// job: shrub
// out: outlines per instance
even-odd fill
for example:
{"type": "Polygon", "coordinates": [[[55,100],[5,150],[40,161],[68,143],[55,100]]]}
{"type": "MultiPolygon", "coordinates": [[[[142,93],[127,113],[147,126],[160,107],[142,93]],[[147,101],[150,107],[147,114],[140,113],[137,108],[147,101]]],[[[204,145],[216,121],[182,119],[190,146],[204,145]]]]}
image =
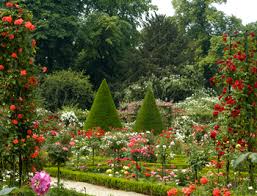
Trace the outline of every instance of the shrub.
{"type": "Polygon", "coordinates": [[[89,76],[84,76],[82,72],[76,72],[69,70],[64,70],[55,72],[47,77],[43,84],[41,85],[41,89],[40,91],[42,96],[45,100],[45,107],[51,111],[55,111],[63,106],[68,105],[76,105],[79,107],[84,109],[89,107],[92,102],[93,98],[93,93],[92,86],[89,80],[89,76]]]}
{"type": "Polygon", "coordinates": [[[133,128],[137,131],[150,130],[154,130],[156,134],[161,132],[163,129],[163,125],[160,113],[157,107],[155,100],[154,95],[151,89],[152,88],[148,88],[147,92],[144,99],[143,103],[140,109],[139,110],[136,120],[135,127],[133,128]]]}
{"type": "Polygon", "coordinates": [[[109,130],[109,127],[119,128],[122,127],[121,123],[119,119],[117,111],[110,91],[107,83],[106,80],[103,80],[98,90],[96,95],[92,106],[85,124],[85,130],[96,127],[100,127],[105,130],[109,130]]]}
{"type": "MultiPolygon", "coordinates": [[[[68,170],[66,169],[62,169],[62,177],[66,179],[83,182],[88,182],[92,184],[100,185],[111,188],[116,189],[127,191],[131,191],[145,194],[149,195],[160,196],[165,196],[167,195],[167,191],[172,187],[155,183],[150,182],[138,181],[129,180],[120,178],[112,177],[107,176],[102,174],[97,174],[81,172],[68,170]]],[[[57,168],[46,168],[46,170],[52,177],[56,176],[57,168]]]]}

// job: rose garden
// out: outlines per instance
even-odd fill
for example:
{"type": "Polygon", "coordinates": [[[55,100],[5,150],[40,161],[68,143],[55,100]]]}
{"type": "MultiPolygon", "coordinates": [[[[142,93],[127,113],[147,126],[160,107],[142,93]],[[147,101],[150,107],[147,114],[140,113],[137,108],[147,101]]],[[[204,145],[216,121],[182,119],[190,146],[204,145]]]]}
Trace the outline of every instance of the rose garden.
{"type": "Polygon", "coordinates": [[[155,100],[153,85],[148,85],[141,94],[142,101],[127,102],[120,100],[118,105],[115,101],[106,80],[102,80],[100,85],[93,97],[88,111],[80,108],[70,107],[65,107],[57,111],[52,111],[43,107],[38,96],[38,88],[48,78],[47,67],[36,64],[35,58],[37,47],[37,41],[34,37],[37,27],[33,22],[31,12],[20,3],[12,1],[4,3],[0,10],[0,142],[0,195],[87,195],[87,191],[81,192],[65,188],[65,180],[84,182],[109,188],[148,195],[172,196],[179,195],[192,196],[196,195],[203,196],[257,195],[256,173],[257,154],[257,37],[254,32],[238,32],[231,34],[221,34],[218,41],[220,45],[222,54],[221,58],[215,59],[216,73],[209,79],[212,89],[193,94],[182,101],[178,102],[155,100]],[[53,179],[57,180],[56,184],[50,184],[53,179]]]}

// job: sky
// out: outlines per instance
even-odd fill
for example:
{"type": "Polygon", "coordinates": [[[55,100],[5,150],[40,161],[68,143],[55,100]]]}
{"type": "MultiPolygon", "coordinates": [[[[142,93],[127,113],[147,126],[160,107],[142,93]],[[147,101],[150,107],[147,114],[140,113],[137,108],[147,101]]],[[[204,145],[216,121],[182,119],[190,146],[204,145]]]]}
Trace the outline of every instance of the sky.
{"type": "MultiPolygon", "coordinates": [[[[227,0],[227,4],[218,5],[216,6],[218,10],[220,10],[224,12],[228,15],[233,15],[241,19],[244,25],[245,24],[257,21],[257,0],[227,0]]],[[[152,0],[153,4],[158,6],[159,10],[158,13],[165,14],[169,16],[171,16],[174,14],[174,10],[171,3],[171,0],[152,0]]]]}

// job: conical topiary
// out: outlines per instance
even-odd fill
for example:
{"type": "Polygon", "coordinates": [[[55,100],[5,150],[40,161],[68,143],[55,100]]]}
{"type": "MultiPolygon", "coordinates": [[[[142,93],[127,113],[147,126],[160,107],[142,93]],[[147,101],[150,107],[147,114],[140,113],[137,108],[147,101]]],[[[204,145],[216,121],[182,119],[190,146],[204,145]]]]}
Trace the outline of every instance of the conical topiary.
{"type": "Polygon", "coordinates": [[[88,116],[85,123],[85,127],[83,127],[87,130],[91,128],[100,127],[105,130],[109,131],[110,126],[111,127],[118,128],[122,127],[121,123],[119,119],[117,111],[110,91],[107,83],[106,80],[103,80],[98,90],[88,116]]]}
{"type": "Polygon", "coordinates": [[[135,126],[134,127],[135,131],[137,131],[154,130],[154,134],[159,133],[163,130],[163,125],[161,116],[156,104],[153,92],[152,92],[151,88],[148,88],[147,92],[143,101],[143,103],[140,109],[139,110],[136,120],[135,126]]]}

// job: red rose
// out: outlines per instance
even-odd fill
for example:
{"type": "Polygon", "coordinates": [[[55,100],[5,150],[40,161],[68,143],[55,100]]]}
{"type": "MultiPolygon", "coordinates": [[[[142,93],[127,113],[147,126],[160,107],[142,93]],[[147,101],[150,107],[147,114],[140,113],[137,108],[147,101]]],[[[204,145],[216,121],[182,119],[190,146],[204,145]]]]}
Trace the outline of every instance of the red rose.
{"type": "Polygon", "coordinates": [[[35,30],[35,26],[30,22],[26,22],[25,25],[26,28],[32,31],[35,30]]]}
{"type": "Polygon", "coordinates": [[[219,125],[215,125],[214,128],[216,130],[217,130],[221,127],[219,125]]]}
{"type": "Polygon", "coordinates": [[[6,16],[2,18],[2,21],[5,22],[11,23],[12,21],[12,17],[10,16],[6,16]]]}
{"type": "Polygon", "coordinates": [[[176,196],[178,192],[179,191],[175,188],[173,188],[168,191],[167,192],[167,196],[176,196]]]}
{"type": "Polygon", "coordinates": [[[32,130],[27,130],[27,134],[30,135],[32,135],[32,130]]]}
{"type": "Polygon", "coordinates": [[[213,189],[213,196],[221,196],[221,192],[218,188],[214,188],[216,189],[213,189]]]}
{"type": "Polygon", "coordinates": [[[18,120],[14,119],[12,120],[12,124],[17,125],[18,125],[18,120]]]}
{"type": "Polygon", "coordinates": [[[0,65],[0,71],[3,71],[5,68],[3,65],[0,65]]]}
{"type": "Polygon", "coordinates": [[[10,40],[14,39],[16,37],[12,34],[10,34],[9,37],[10,40]]]}
{"type": "Polygon", "coordinates": [[[6,1],[5,6],[11,8],[9,7],[13,7],[13,3],[11,2],[7,2],[6,1]]]}
{"type": "Polygon", "coordinates": [[[14,139],[13,142],[13,144],[18,144],[19,142],[19,140],[18,139],[14,139]]]}
{"type": "Polygon", "coordinates": [[[23,118],[23,114],[19,114],[17,115],[18,119],[22,119],[23,118]]]}
{"type": "Polygon", "coordinates": [[[14,105],[10,105],[10,109],[11,111],[15,111],[16,110],[16,106],[14,105]]]}
{"type": "Polygon", "coordinates": [[[21,18],[14,21],[15,26],[16,25],[21,25],[22,24],[24,20],[21,18]]]}
{"type": "Polygon", "coordinates": [[[26,76],[27,75],[27,71],[25,70],[21,70],[20,73],[21,76],[26,76]]]}
{"type": "Polygon", "coordinates": [[[213,139],[216,139],[217,133],[217,131],[216,130],[212,130],[210,133],[210,137],[213,139]]]}
{"type": "Polygon", "coordinates": [[[200,180],[200,182],[203,186],[204,185],[208,183],[208,179],[206,177],[202,177],[200,180]]]}
{"type": "Polygon", "coordinates": [[[12,53],[11,56],[13,58],[17,58],[17,54],[16,53],[12,53]]]}

